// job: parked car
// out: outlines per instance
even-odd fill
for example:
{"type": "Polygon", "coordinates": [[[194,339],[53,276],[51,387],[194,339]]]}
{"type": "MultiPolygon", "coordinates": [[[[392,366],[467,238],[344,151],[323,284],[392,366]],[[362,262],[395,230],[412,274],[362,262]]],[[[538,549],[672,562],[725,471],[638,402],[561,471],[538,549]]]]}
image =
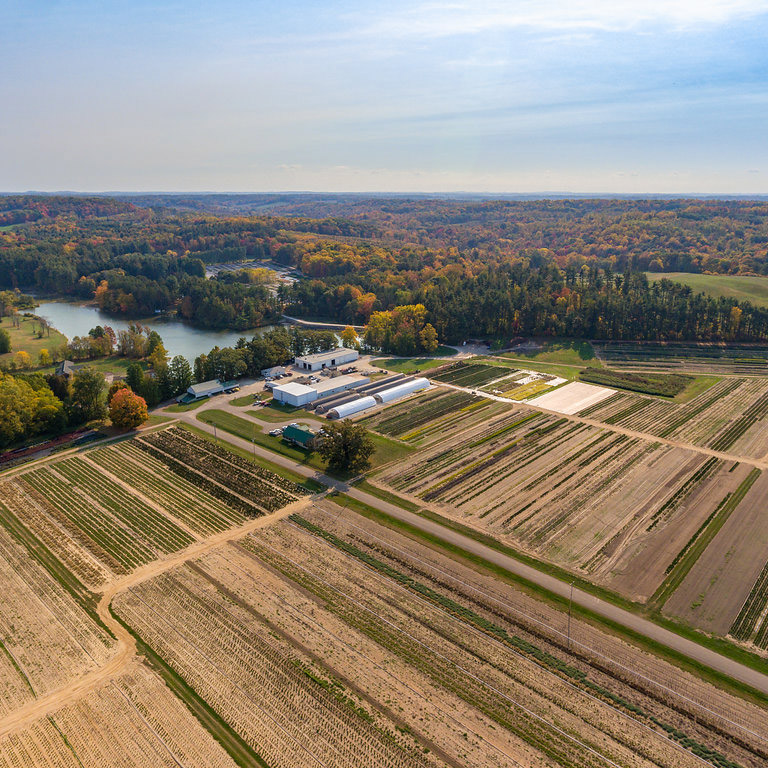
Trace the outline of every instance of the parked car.
{"type": "Polygon", "coordinates": [[[282,430],[280,429],[274,429],[269,431],[269,435],[272,436],[278,436],[282,434],[282,430]]]}

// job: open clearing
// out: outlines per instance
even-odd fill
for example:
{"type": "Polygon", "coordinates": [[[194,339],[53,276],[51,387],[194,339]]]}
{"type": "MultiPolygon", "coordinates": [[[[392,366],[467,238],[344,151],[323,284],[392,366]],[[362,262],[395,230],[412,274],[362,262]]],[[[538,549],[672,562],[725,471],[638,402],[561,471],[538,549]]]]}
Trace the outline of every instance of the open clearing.
{"type": "Polygon", "coordinates": [[[645,272],[649,282],[657,282],[666,279],[690,286],[694,291],[701,292],[717,297],[730,297],[742,301],[748,301],[756,305],[768,307],[768,277],[760,276],[684,273],[679,272],[665,273],[645,272]]]}

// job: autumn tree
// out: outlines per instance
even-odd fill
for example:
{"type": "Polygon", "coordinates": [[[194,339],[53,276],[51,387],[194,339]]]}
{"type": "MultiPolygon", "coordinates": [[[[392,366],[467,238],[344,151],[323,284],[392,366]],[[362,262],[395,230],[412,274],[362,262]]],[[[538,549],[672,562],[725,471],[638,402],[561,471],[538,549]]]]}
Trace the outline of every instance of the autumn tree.
{"type": "Polygon", "coordinates": [[[124,387],[116,391],[112,396],[109,402],[109,416],[114,426],[120,429],[134,429],[144,423],[148,419],[147,402],[128,388],[124,387]]]}
{"type": "Polygon", "coordinates": [[[437,332],[431,324],[427,323],[418,335],[421,343],[421,347],[424,352],[430,354],[434,354],[437,350],[439,345],[437,332]]]}
{"type": "Polygon", "coordinates": [[[45,367],[51,365],[51,357],[47,349],[41,349],[39,353],[38,359],[40,367],[45,367]]]}
{"type": "Polygon", "coordinates": [[[327,462],[329,470],[338,472],[357,473],[367,468],[370,464],[370,458],[376,448],[367,430],[361,425],[345,419],[334,423],[330,423],[324,427],[325,434],[314,440],[312,445],[327,462]]]}
{"type": "Polygon", "coordinates": [[[350,349],[359,349],[359,342],[357,332],[350,326],[346,326],[340,335],[343,346],[350,349]]]}

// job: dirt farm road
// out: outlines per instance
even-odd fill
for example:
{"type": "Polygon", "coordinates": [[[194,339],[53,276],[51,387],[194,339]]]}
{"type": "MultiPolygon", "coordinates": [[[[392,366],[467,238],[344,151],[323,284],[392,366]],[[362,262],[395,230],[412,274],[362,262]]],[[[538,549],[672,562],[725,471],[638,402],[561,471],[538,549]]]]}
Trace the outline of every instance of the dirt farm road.
{"type": "Polygon", "coordinates": [[[116,595],[138,584],[203,555],[215,547],[235,540],[304,508],[311,503],[311,499],[305,497],[271,514],[251,520],[241,526],[229,529],[208,538],[198,541],[182,551],[151,562],[129,574],[106,585],[97,608],[99,616],[117,639],[115,654],[102,666],[89,672],[74,682],[39,697],[0,720],[0,738],[17,729],[30,725],[42,717],[48,715],[98,689],[106,682],[122,674],[136,655],[136,645],[132,635],[110,614],[110,605],[116,595]]]}
{"type": "MultiPolygon", "coordinates": [[[[515,575],[534,583],[565,599],[570,598],[570,584],[551,576],[432,521],[382,500],[366,492],[316,471],[279,454],[256,445],[255,453],[275,464],[282,466],[306,477],[310,477],[437,537],[502,567],[515,575]]],[[[574,587],[573,596],[574,603],[620,625],[638,633],[722,674],[726,675],[768,695],[768,675],[737,662],[666,629],[651,621],[574,587]]],[[[254,451],[253,443],[218,429],[216,433],[219,438],[250,452],[254,451]]],[[[174,414],[181,420],[213,435],[213,427],[196,419],[196,411],[174,414]]]]}

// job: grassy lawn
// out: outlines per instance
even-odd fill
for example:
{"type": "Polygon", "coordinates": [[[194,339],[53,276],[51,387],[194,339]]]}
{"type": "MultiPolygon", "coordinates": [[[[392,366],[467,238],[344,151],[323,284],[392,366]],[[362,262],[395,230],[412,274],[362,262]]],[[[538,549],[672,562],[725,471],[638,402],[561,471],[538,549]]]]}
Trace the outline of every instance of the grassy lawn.
{"type": "Polygon", "coordinates": [[[253,453],[225,441],[215,441],[212,435],[191,425],[181,423],[180,426],[211,442],[215,442],[233,453],[292,481],[305,488],[312,493],[322,492],[326,489],[325,485],[313,479],[305,477],[289,469],[273,463],[259,456],[254,457],[253,453]]]}
{"type": "MultiPolygon", "coordinates": [[[[322,471],[327,471],[326,463],[318,454],[309,452],[285,442],[279,437],[274,437],[259,431],[258,426],[252,422],[230,413],[216,409],[203,411],[197,418],[203,422],[208,423],[249,441],[254,440],[256,444],[287,457],[306,466],[322,471]]],[[[376,467],[407,455],[414,449],[397,441],[372,433],[371,437],[376,447],[372,460],[372,467],[376,467]]]]}
{"type": "Polygon", "coordinates": [[[234,398],[229,401],[230,404],[239,407],[244,407],[251,406],[254,402],[256,398],[253,394],[249,395],[245,395],[234,398]]]}
{"type": "Polygon", "coordinates": [[[145,422],[146,425],[153,426],[161,424],[166,423],[172,420],[171,417],[166,416],[162,414],[156,414],[154,413],[149,415],[147,422],[145,422]]]}
{"type": "Polygon", "coordinates": [[[757,306],[768,307],[768,277],[758,276],[750,276],[714,275],[687,273],[656,273],[646,272],[649,282],[657,282],[665,278],[689,286],[696,292],[703,292],[716,298],[723,297],[735,298],[740,301],[749,301],[757,306]]]}
{"type": "Polygon", "coordinates": [[[372,365],[383,368],[390,371],[401,373],[412,373],[416,371],[423,371],[434,368],[452,361],[445,359],[423,358],[405,358],[401,359],[393,358],[379,359],[370,361],[372,365]]]}
{"type": "Polygon", "coordinates": [[[40,328],[40,324],[35,318],[21,317],[20,328],[13,328],[10,318],[3,318],[0,327],[9,332],[11,339],[11,352],[0,355],[0,364],[7,364],[14,359],[17,352],[24,351],[28,353],[32,360],[32,367],[36,367],[40,351],[45,348],[49,353],[67,342],[66,337],[58,331],[51,329],[50,336],[46,335],[39,339],[36,333],[40,328]]]}
{"type": "Polygon", "coordinates": [[[581,340],[565,339],[561,340],[548,340],[538,341],[539,349],[523,351],[519,353],[513,352],[505,352],[500,356],[520,362],[521,367],[525,367],[523,361],[579,366],[581,368],[592,366],[601,367],[601,363],[595,354],[589,341],[581,340]]]}
{"type": "Polygon", "coordinates": [[[722,379],[716,376],[696,376],[693,381],[681,392],[673,398],[673,402],[684,403],[689,401],[701,394],[722,379]]]}
{"type": "Polygon", "coordinates": [[[303,408],[283,405],[273,400],[265,406],[260,407],[248,412],[251,416],[265,422],[276,423],[282,423],[295,418],[313,418],[303,408]]]}
{"type": "Polygon", "coordinates": [[[418,512],[421,508],[421,506],[411,501],[401,497],[391,491],[385,490],[371,484],[364,477],[361,481],[354,483],[354,487],[372,495],[384,501],[412,512],[418,512]]]}
{"type": "Polygon", "coordinates": [[[170,413],[175,413],[184,412],[196,409],[205,403],[209,402],[208,398],[193,402],[184,404],[180,403],[167,407],[165,410],[170,413]]]}
{"type": "Polygon", "coordinates": [[[544,373],[566,379],[570,381],[579,379],[579,372],[584,366],[572,366],[565,364],[560,364],[527,360],[515,358],[510,358],[505,354],[497,357],[491,357],[482,359],[478,358],[477,361],[506,367],[512,369],[520,368],[521,369],[544,373]]]}

